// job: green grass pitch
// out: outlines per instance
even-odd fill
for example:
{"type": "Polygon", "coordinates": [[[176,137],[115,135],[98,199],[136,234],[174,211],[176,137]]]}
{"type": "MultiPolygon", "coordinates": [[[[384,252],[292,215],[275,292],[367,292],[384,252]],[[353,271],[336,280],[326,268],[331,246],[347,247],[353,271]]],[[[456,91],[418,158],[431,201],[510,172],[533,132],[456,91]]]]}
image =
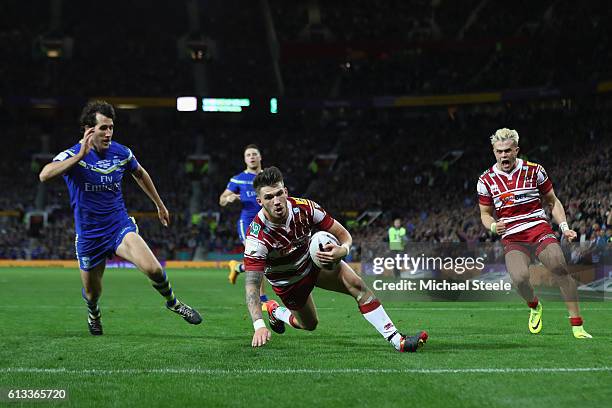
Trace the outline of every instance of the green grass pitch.
{"type": "MultiPolygon", "coordinates": [[[[0,268],[0,389],[67,389],[68,401],[25,403],[34,406],[179,406],[288,406],[296,407],[345,406],[391,407],[406,406],[430,407],[608,406],[612,398],[612,302],[583,303],[583,313],[588,331],[595,336],[591,341],[573,339],[563,303],[544,303],[543,334],[536,336],[527,333],[527,310],[523,304],[495,302],[465,303],[438,302],[386,303],[386,310],[400,329],[409,333],[427,329],[431,338],[421,353],[397,354],[359,314],[354,301],[346,296],[315,289],[314,298],[319,310],[320,327],[312,333],[288,329],[284,335],[274,335],[265,348],[251,349],[252,326],[244,304],[243,278],[234,287],[228,284],[224,270],[168,270],[168,274],[178,297],[201,311],[205,322],[193,327],[163,307],[163,302],[144,276],[135,270],[107,269],[104,281],[104,292],[100,303],[105,334],[97,338],[89,335],[86,325],[86,310],[81,298],[78,270],[60,269],[0,268]]],[[[18,406],[4,401],[0,405],[18,406]]]]}

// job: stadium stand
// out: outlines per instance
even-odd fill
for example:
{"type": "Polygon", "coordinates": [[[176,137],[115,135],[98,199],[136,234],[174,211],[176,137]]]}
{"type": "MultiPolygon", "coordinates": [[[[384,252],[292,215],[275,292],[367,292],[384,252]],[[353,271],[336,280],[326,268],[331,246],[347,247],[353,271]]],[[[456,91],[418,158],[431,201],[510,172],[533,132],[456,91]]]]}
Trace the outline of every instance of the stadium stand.
{"type": "Polygon", "coordinates": [[[290,192],[314,199],[352,227],[356,243],[381,239],[393,216],[404,219],[411,240],[448,242],[491,239],[480,226],[475,198],[476,177],[493,162],[486,137],[499,127],[515,127],[521,136],[522,154],[546,167],[577,231],[587,239],[610,237],[610,113],[610,97],[586,95],[575,83],[595,83],[612,77],[608,30],[612,15],[605,1],[591,1],[578,11],[567,0],[535,5],[525,0],[499,6],[487,1],[448,2],[388,1],[382,5],[360,0],[348,9],[338,1],[299,3],[270,1],[271,27],[259,5],[212,2],[196,13],[169,4],[146,10],[149,17],[136,30],[131,23],[143,13],[142,2],[110,0],[105,7],[123,10],[106,23],[104,36],[94,35],[83,15],[92,15],[95,5],[69,1],[49,2],[36,14],[22,12],[33,3],[6,1],[0,19],[0,41],[9,64],[0,64],[0,95],[7,97],[0,108],[8,161],[0,162],[1,258],[72,258],[73,228],[65,184],[57,180],[41,189],[36,175],[45,161],[35,154],[54,154],[78,141],[76,101],[93,96],[171,97],[187,94],[230,96],[271,96],[280,91],[270,37],[278,38],[282,82],[287,98],[370,97],[381,95],[420,95],[557,86],[570,91],[571,98],[555,94],[545,100],[456,107],[396,109],[341,108],[291,109],[275,118],[257,117],[240,118],[184,116],[167,109],[119,110],[115,139],[129,146],[151,174],[174,219],[169,229],[163,229],[152,215],[153,206],[132,180],[124,180],[126,208],[139,214],[140,229],[160,257],[167,259],[191,259],[200,247],[203,252],[240,253],[240,244],[233,235],[237,208],[219,209],[217,201],[230,176],[243,169],[242,148],[250,142],[261,146],[264,165],[276,165],[284,171],[290,192]],[[26,213],[40,209],[49,213],[47,226],[34,232],[27,229],[26,213]],[[49,40],[70,39],[70,56],[49,57],[49,40]],[[184,54],[180,41],[202,39],[202,57],[184,54]],[[188,156],[194,152],[210,156],[206,169],[188,169],[188,156]],[[44,110],[40,103],[18,97],[54,96],[56,108],[44,110]],[[365,228],[355,219],[366,211],[381,211],[381,215],[365,228]],[[331,155],[335,161],[329,169],[317,162],[317,155],[331,155]]]}
{"type": "Polygon", "coordinates": [[[385,2],[383,6],[360,1],[359,6],[348,9],[339,2],[318,2],[307,7],[299,4],[275,1],[275,22],[281,40],[283,78],[287,95],[298,97],[361,97],[371,95],[458,93],[488,90],[571,84],[609,78],[612,55],[609,50],[609,35],[605,29],[612,20],[612,15],[605,1],[593,1],[575,13],[570,2],[537,3],[522,1],[499,5],[495,2],[462,2],[459,10],[456,2],[385,2]]]}

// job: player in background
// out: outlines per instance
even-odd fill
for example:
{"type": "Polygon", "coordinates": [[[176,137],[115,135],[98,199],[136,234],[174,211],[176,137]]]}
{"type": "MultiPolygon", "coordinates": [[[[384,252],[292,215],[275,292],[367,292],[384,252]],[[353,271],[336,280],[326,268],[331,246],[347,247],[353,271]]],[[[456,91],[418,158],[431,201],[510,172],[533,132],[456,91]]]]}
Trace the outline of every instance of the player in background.
{"type": "Polygon", "coordinates": [[[314,331],[318,323],[317,311],[311,293],[315,286],[328,290],[346,294],[354,297],[363,316],[397,350],[403,352],[414,352],[427,341],[427,333],[423,331],[413,336],[405,336],[399,332],[374,294],[343,259],[348,255],[352,241],[351,235],[342,225],[331,217],[317,204],[309,200],[289,197],[280,170],[275,167],[265,168],[254,180],[253,185],[257,194],[258,203],[263,207],[254,218],[248,229],[245,244],[245,258],[246,277],[245,281],[246,301],[255,331],[252,340],[252,347],[264,346],[271,335],[262,318],[258,290],[264,275],[286,307],[282,307],[272,300],[268,302],[268,312],[270,327],[277,333],[284,333],[286,324],[296,329],[314,331]],[[316,255],[326,267],[318,268],[309,256],[309,239],[313,230],[326,230],[337,238],[341,245],[327,244],[316,255]]]}
{"type": "Polygon", "coordinates": [[[563,206],[555,194],[552,183],[541,165],[517,158],[519,150],[519,136],[516,131],[505,128],[497,130],[490,138],[496,163],[480,176],[477,186],[482,224],[493,233],[501,236],[504,249],[507,269],[520,294],[525,300],[530,308],[528,326],[531,333],[536,334],[542,331],[542,304],[535,295],[529,277],[529,265],[535,255],[549,271],[550,270],[558,283],[569,313],[569,318],[574,337],[581,339],[593,337],[585,331],[579,308],[576,282],[569,273],[564,255],[543,208],[542,201],[551,208],[552,218],[559,226],[565,239],[571,241],[576,238],[577,233],[569,228],[563,206]]]}
{"type": "Polygon", "coordinates": [[[102,291],[102,281],[107,259],[115,254],[134,264],[150,278],[154,288],[166,299],[166,308],[178,314],[191,324],[199,324],[202,320],[198,312],[177,299],[164,270],[141,236],[133,218],[129,217],[124,202],[121,189],[122,178],[127,171],[156,206],[160,222],[167,227],[169,223],[169,214],[160,197],[149,174],[137,161],[130,149],[113,140],[115,112],[113,106],[103,101],[95,101],[87,104],[82,111],[80,122],[83,138],[76,144],[60,153],[42,169],[39,177],[42,183],[62,175],[68,187],[72,209],[74,213],[76,234],[75,245],[82,283],[82,296],[88,307],[88,325],[91,335],[102,335],[101,313],[98,304],[102,291]]]}
{"type": "MultiPolygon", "coordinates": [[[[256,144],[250,144],[245,147],[243,155],[246,166],[245,170],[231,178],[219,199],[219,204],[223,207],[235,202],[240,202],[242,206],[240,216],[237,222],[237,232],[241,242],[245,243],[246,232],[249,225],[261,208],[257,200],[255,191],[253,188],[253,180],[262,170],[262,159],[260,150],[256,144]]],[[[244,266],[242,262],[231,260],[228,264],[229,271],[228,278],[231,284],[235,284],[239,274],[244,272],[244,266]]],[[[264,282],[262,281],[260,289],[260,298],[264,312],[268,299],[264,287],[264,282]]]]}

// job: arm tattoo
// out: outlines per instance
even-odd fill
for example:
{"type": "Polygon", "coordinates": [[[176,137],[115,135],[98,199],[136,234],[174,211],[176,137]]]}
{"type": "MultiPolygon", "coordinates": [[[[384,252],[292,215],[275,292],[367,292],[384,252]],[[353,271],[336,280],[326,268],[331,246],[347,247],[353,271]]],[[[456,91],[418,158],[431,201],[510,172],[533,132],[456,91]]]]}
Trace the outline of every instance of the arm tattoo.
{"type": "Polygon", "coordinates": [[[257,272],[245,271],[245,276],[246,274],[245,281],[246,303],[253,322],[257,320],[262,318],[261,303],[259,296],[259,292],[262,279],[263,278],[261,273],[257,272]]]}

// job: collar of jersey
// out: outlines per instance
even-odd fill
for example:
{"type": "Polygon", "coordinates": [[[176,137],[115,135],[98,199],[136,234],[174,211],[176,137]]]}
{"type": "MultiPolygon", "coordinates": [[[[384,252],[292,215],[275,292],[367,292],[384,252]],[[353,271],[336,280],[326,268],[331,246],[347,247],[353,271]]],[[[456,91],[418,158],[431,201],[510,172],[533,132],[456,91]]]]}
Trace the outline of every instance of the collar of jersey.
{"type": "Polygon", "coordinates": [[[265,225],[273,228],[276,227],[276,228],[284,226],[284,227],[288,228],[289,225],[293,217],[293,208],[291,203],[288,199],[287,201],[287,209],[288,215],[285,223],[283,224],[285,225],[281,224],[274,223],[267,218],[264,213],[265,211],[263,208],[260,210],[262,214],[261,213],[264,223],[267,224],[265,225]]]}
{"type": "Polygon", "coordinates": [[[498,169],[497,164],[497,162],[493,167],[493,169],[496,174],[504,175],[507,176],[511,176],[523,166],[523,160],[519,158],[516,159],[516,160],[514,169],[509,173],[507,173],[502,170],[498,169]]]}

